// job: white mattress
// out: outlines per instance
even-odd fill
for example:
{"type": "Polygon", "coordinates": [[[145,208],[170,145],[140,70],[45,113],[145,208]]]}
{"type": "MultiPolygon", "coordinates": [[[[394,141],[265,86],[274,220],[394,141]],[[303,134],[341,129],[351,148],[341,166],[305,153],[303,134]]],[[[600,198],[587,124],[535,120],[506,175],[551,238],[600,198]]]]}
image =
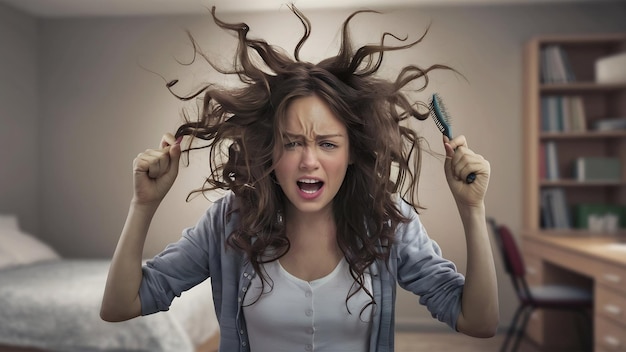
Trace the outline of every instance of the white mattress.
{"type": "Polygon", "coordinates": [[[170,310],[118,323],[103,322],[98,315],[109,265],[109,260],[73,260],[61,259],[0,270],[0,345],[23,346],[58,351],[129,351],[194,351],[196,347],[218,331],[218,327],[213,304],[209,280],[193,288],[174,301],[170,310]]]}

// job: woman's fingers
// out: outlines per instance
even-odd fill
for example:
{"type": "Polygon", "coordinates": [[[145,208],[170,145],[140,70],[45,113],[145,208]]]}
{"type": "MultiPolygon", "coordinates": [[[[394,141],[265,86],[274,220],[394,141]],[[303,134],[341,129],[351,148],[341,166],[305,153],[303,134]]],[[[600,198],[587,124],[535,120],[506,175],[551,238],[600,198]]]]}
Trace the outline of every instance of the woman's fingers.
{"type": "Polygon", "coordinates": [[[169,133],[167,133],[162,136],[162,137],[160,145],[160,148],[163,149],[169,146],[175,145],[177,142],[173,134],[169,133]]]}
{"type": "Polygon", "coordinates": [[[167,134],[162,137],[160,144],[161,149],[149,149],[139,154],[133,162],[134,178],[135,200],[138,202],[143,202],[147,203],[162,200],[169,190],[177,177],[181,152],[180,141],[175,140],[172,134],[167,134]]]}
{"type": "Polygon", "coordinates": [[[455,152],[452,158],[452,163],[453,173],[455,178],[464,180],[469,174],[473,172],[475,173],[479,172],[482,164],[483,157],[475,153],[471,150],[467,148],[463,147],[459,147],[455,152]]]}
{"type": "Polygon", "coordinates": [[[467,142],[464,136],[461,135],[450,140],[444,135],[444,146],[446,153],[446,169],[449,170],[448,176],[458,180],[465,180],[468,174],[477,171],[474,169],[477,165],[475,158],[480,157],[467,147],[467,142]]]}
{"type": "Polygon", "coordinates": [[[443,137],[444,141],[444,144],[449,144],[452,148],[452,150],[455,150],[460,147],[464,147],[469,148],[466,138],[464,135],[460,135],[456,137],[455,136],[452,140],[448,139],[448,137],[444,135],[443,137]]]}
{"type": "Polygon", "coordinates": [[[473,173],[477,176],[481,174],[489,173],[489,165],[482,155],[476,153],[468,147],[466,139],[463,135],[461,135],[451,140],[444,136],[444,146],[446,153],[446,168],[448,177],[452,178],[455,180],[467,180],[468,175],[473,173]]]}
{"type": "Polygon", "coordinates": [[[157,179],[170,172],[178,169],[178,163],[180,155],[180,142],[176,140],[172,134],[168,133],[162,137],[160,144],[161,149],[148,149],[142,153],[139,154],[135,160],[135,172],[144,173],[151,179],[157,179]]]}
{"type": "Polygon", "coordinates": [[[159,150],[149,149],[139,154],[135,160],[135,172],[145,173],[149,178],[155,179],[162,175],[167,169],[169,165],[169,155],[168,151],[169,147],[159,150]]]}

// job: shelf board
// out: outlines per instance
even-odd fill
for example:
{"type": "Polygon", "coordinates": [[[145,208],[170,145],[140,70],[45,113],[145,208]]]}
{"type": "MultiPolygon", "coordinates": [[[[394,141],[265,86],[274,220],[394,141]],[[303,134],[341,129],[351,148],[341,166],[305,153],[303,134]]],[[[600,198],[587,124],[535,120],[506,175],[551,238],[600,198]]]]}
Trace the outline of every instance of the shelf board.
{"type": "Polygon", "coordinates": [[[626,35],[623,33],[593,33],[591,34],[552,34],[536,36],[534,39],[538,44],[543,46],[552,44],[573,46],[571,45],[580,46],[609,45],[618,44],[626,41],[626,35]]]}
{"type": "Polygon", "coordinates": [[[616,83],[608,83],[586,82],[572,82],[568,83],[560,83],[540,84],[540,93],[571,93],[594,92],[600,92],[598,93],[614,91],[626,90],[626,82],[616,83]]]}
{"type": "Polygon", "coordinates": [[[618,138],[626,138],[626,130],[599,131],[591,131],[583,132],[540,132],[539,138],[543,140],[550,139],[552,140],[557,139],[595,139],[618,138]]]}
{"type": "Polygon", "coordinates": [[[572,179],[549,180],[540,180],[540,186],[543,187],[615,187],[626,186],[626,181],[579,181],[572,179]]]}
{"type": "Polygon", "coordinates": [[[611,239],[620,242],[626,241],[626,229],[621,228],[615,232],[597,232],[591,231],[587,229],[578,229],[574,228],[564,229],[551,229],[541,228],[531,233],[542,235],[562,237],[593,237],[611,239]]]}

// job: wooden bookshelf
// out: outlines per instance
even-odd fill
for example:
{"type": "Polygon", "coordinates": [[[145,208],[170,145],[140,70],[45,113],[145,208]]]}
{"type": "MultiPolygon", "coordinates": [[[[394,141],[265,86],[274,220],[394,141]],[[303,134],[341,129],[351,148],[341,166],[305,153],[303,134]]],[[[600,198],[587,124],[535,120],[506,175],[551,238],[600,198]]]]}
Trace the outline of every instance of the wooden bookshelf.
{"type": "MultiPolygon", "coordinates": [[[[626,319],[616,319],[607,308],[619,307],[620,312],[626,311],[626,269],[621,262],[608,257],[603,249],[593,253],[572,251],[568,246],[581,240],[580,249],[597,248],[586,244],[590,241],[602,241],[619,242],[626,239],[626,231],[623,227],[615,232],[596,232],[574,226],[574,220],[568,228],[549,227],[542,219],[542,194],[545,190],[558,189],[564,194],[570,216],[574,216],[573,207],[577,204],[602,204],[614,206],[626,206],[626,130],[593,130],[597,121],[609,118],[626,117],[626,83],[597,83],[595,79],[595,63],[597,59],[626,51],[626,33],[620,34],[592,35],[542,36],[531,39],[525,46],[524,59],[524,145],[523,222],[522,239],[529,284],[571,284],[592,290],[595,302],[593,317],[593,351],[620,350],[624,345],[615,349],[615,343],[626,343],[626,319]],[[555,96],[581,97],[584,108],[585,130],[546,130],[546,120],[546,98],[555,96]],[[621,177],[609,180],[579,181],[575,176],[573,165],[578,157],[617,157],[621,163],[621,177]],[[554,45],[559,46],[568,58],[575,80],[547,83],[541,79],[545,72],[542,66],[542,49],[554,45]],[[546,166],[540,166],[547,156],[541,152],[549,142],[556,151],[558,177],[545,177],[546,166]],[[618,285],[607,284],[603,278],[618,273],[615,277],[623,282],[618,285]]],[[[534,312],[526,334],[545,350],[580,350],[580,346],[573,345],[579,332],[572,327],[573,317],[562,312],[534,312]]]]}
{"type": "MultiPolygon", "coordinates": [[[[524,134],[524,165],[525,173],[524,182],[523,219],[524,233],[549,235],[556,232],[574,235],[590,235],[588,231],[574,228],[572,223],[571,231],[561,229],[557,231],[542,224],[541,205],[541,192],[548,188],[558,188],[564,190],[569,216],[575,216],[572,207],[576,204],[591,203],[617,205],[626,205],[626,130],[596,131],[592,128],[598,120],[616,117],[626,117],[626,83],[596,83],[595,78],[595,61],[600,58],[626,51],[626,33],[621,34],[589,35],[556,35],[535,37],[526,44],[524,56],[524,134]],[[586,127],[586,131],[545,131],[542,127],[542,98],[557,96],[564,97],[579,96],[583,102],[586,127]],[[620,158],[622,167],[622,175],[620,180],[579,182],[574,176],[573,167],[574,160],[579,157],[596,157],[598,156],[620,158]],[[548,83],[542,80],[542,49],[555,45],[559,46],[567,58],[569,67],[575,76],[573,81],[548,83]],[[558,158],[558,179],[548,179],[540,177],[540,145],[551,141],[556,147],[558,158]]],[[[623,228],[618,231],[618,235],[626,235],[623,228]]]]}

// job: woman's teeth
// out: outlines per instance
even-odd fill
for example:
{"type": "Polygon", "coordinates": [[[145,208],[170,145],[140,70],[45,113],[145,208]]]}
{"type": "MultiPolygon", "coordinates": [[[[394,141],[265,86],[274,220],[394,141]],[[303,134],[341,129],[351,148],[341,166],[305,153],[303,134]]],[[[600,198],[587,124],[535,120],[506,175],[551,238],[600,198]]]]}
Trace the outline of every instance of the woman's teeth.
{"type": "Polygon", "coordinates": [[[298,181],[297,182],[298,186],[303,192],[312,194],[313,193],[317,192],[322,186],[323,184],[324,183],[318,180],[308,179],[303,179],[298,181]]]}

